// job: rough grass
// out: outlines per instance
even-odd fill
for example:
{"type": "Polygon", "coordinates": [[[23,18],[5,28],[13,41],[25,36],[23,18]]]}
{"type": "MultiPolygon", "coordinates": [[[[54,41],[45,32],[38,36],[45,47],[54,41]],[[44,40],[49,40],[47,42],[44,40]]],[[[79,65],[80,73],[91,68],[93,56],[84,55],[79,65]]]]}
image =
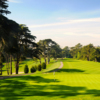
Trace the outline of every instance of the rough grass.
{"type": "MultiPolygon", "coordinates": [[[[51,73],[41,74],[43,73],[38,73],[31,75],[23,76],[12,78],[1,80],[0,81],[0,100],[29,100],[27,99],[32,100],[69,100],[100,100],[100,67],[100,63],[94,62],[90,62],[78,60],[70,59],[66,59],[62,60],[65,66],[58,72],[55,72],[55,76],[51,71],[51,73]]],[[[60,63],[58,64],[57,62],[56,64],[52,63],[48,68],[47,72],[51,70],[52,70],[52,67],[57,67],[60,63]],[[50,68],[51,66],[51,69],[50,68]]]]}

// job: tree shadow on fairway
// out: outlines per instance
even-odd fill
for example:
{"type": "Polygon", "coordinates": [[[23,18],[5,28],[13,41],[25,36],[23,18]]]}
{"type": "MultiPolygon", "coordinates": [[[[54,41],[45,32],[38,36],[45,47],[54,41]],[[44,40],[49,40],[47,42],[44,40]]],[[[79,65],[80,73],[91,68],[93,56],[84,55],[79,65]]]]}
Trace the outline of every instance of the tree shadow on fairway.
{"type": "MultiPolygon", "coordinates": [[[[87,89],[84,87],[74,87],[62,85],[56,85],[46,84],[38,85],[40,84],[39,83],[44,82],[42,83],[47,83],[49,82],[47,81],[52,82],[50,81],[54,79],[44,79],[43,77],[33,77],[33,78],[28,76],[29,78],[29,79],[28,81],[27,78],[22,77],[18,78],[12,78],[4,80],[1,80],[0,85],[0,92],[1,90],[0,95],[1,99],[8,100],[20,100],[26,98],[24,97],[34,96],[32,97],[37,96],[46,96],[50,97],[57,96],[64,98],[66,97],[80,95],[80,93],[78,91],[87,89]],[[34,81],[32,83],[32,80],[35,80],[35,82],[36,82],[39,84],[35,84],[34,85],[34,81]],[[25,79],[26,79],[26,81],[24,80],[25,79]],[[41,78],[41,80],[39,79],[41,78]],[[49,91],[50,90],[52,91],[49,91]]],[[[58,81],[54,82],[57,83],[57,82],[58,81]]]]}
{"type": "MultiPolygon", "coordinates": [[[[34,81],[36,83],[49,83],[54,82],[54,79],[50,79],[44,78],[40,76],[20,76],[20,77],[16,77],[16,79],[20,79],[21,78],[21,80],[26,81],[34,81]]],[[[56,82],[60,82],[60,81],[56,79],[56,82]]]]}
{"type": "Polygon", "coordinates": [[[49,79],[38,76],[24,76],[22,77],[18,77],[2,80],[0,80],[0,96],[1,100],[3,99],[6,100],[18,100],[25,99],[27,97],[34,96],[32,97],[37,96],[46,96],[51,97],[58,96],[60,98],[64,98],[72,96],[85,95],[91,95],[91,94],[95,96],[99,96],[100,92],[100,90],[87,90],[87,88],[85,87],[72,86],[62,85],[57,84],[58,82],[59,81],[55,81],[52,85],[48,83],[53,82],[53,79],[49,79]],[[79,91],[84,91],[83,93],[79,91]]]}
{"type": "Polygon", "coordinates": [[[60,72],[64,72],[75,73],[82,72],[86,72],[84,70],[76,69],[61,69],[57,71],[60,72]]]}
{"type": "Polygon", "coordinates": [[[73,73],[77,73],[86,72],[84,70],[76,69],[60,69],[56,68],[54,69],[46,72],[44,73],[55,72],[53,71],[57,70],[57,72],[62,72],[73,73]]]}
{"type": "Polygon", "coordinates": [[[71,59],[63,59],[60,61],[65,62],[81,62],[79,60],[71,59]]]}
{"type": "Polygon", "coordinates": [[[93,90],[88,90],[87,89],[86,94],[91,94],[95,96],[99,96],[100,98],[100,90],[92,89],[93,90]]]}

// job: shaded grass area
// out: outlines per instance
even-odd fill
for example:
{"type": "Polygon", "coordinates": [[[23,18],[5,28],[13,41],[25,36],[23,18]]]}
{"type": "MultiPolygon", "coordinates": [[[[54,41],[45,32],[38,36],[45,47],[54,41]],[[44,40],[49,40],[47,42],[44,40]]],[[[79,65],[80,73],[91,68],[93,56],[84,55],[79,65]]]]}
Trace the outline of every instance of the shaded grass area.
{"type": "MultiPolygon", "coordinates": [[[[19,75],[21,71],[22,72],[24,73],[24,68],[27,63],[29,70],[29,74],[30,72],[31,67],[36,65],[40,64],[39,60],[35,61],[32,59],[26,59],[25,61],[21,61],[19,64],[19,75]]],[[[4,65],[2,69],[3,73],[2,71],[3,75],[7,75],[7,71],[5,63],[4,64],[4,65]]],[[[12,73],[15,73],[15,63],[13,61],[12,66],[12,73]]],[[[49,66],[48,64],[47,67],[50,67],[52,63],[56,62],[52,59],[51,58],[51,62],[49,66]]],[[[44,59],[41,59],[42,62],[44,62],[44,59]]],[[[10,66],[10,65],[9,64],[9,66],[10,66]]],[[[22,74],[22,73],[21,72],[21,74],[22,74]]]]}
{"type": "MultiPolygon", "coordinates": [[[[1,90],[0,94],[1,100],[29,100],[27,99],[32,100],[69,100],[100,100],[100,75],[98,72],[98,70],[100,68],[96,68],[100,66],[100,63],[82,61],[80,60],[69,59],[66,59],[62,60],[64,65],[63,68],[54,74],[53,72],[44,74],[40,73],[35,73],[37,74],[23,76],[12,78],[1,80],[0,81],[0,92],[1,90]],[[91,70],[91,68],[93,64],[98,64],[98,66],[95,65],[94,70],[95,71],[94,73],[92,68],[91,70]],[[88,64],[90,66],[87,68],[88,64]],[[84,65],[84,69],[83,67],[84,65]],[[84,62],[86,63],[83,63],[84,62]]],[[[60,62],[60,59],[59,62],[51,63],[45,71],[47,71],[47,72],[52,70],[52,68],[56,69],[60,62]]]]}
{"type": "Polygon", "coordinates": [[[98,81],[96,80],[99,79],[100,75],[98,76],[93,77],[93,78],[87,75],[79,77],[79,75],[75,74],[76,75],[67,74],[69,75],[64,74],[64,78],[63,75],[58,75],[60,74],[56,73],[56,81],[54,81],[53,75],[51,72],[50,74],[38,76],[39,75],[23,76],[18,77],[2,80],[0,80],[0,92],[1,90],[0,94],[1,100],[27,100],[27,98],[30,98],[30,100],[41,100],[41,98],[45,100],[48,100],[53,99],[51,100],[59,99],[57,100],[76,98],[80,98],[84,96],[84,98],[91,98],[89,99],[94,100],[96,98],[100,99],[100,91],[99,82],[93,83],[93,80],[91,79],[94,79],[94,81],[98,81]],[[65,81],[65,77],[66,77],[69,77],[66,79],[65,81]],[[97,77],[97,79],[94,78],[97,77]],[[82,80],[80,81],[79,81],[80,79],[82,80]],[[86,78],[87,76],[88,78],[86,78]],[[84,78],[82,79],[80,78],[84,78]],[[87,79],[89,78],[89,80],[87,79]]]}

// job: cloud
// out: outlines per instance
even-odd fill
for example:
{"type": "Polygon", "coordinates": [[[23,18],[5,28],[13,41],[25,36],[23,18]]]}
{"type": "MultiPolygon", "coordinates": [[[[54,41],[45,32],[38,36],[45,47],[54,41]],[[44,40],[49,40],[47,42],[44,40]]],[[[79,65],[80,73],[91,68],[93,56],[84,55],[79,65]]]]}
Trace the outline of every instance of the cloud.
{"type": "Polygon", "coordinates": [[[72,33],[68,32],[69,33],[64,33],[65,35],[76,36],[86,36],[91,37],[100,38],[100,34],[87,33],[81,34],[76,33],[72,33]]]}
{"type": "Polygon", "coordinates": [[[28,27],[33,28],[43,27],[56,26],[64,25],[71,24],[80,23],[93,22],[100,22],[100,18],[87,18],[89,19],[84,19],[70,20],[65,20],[65,22],[53,23],[47,24],[35,25],[31,25],[28,27]]]}
{"type": "Polygon", "coordinates": [[[80,44],[86,45],[90,43],[94,44],[95,45],[99,45],[100,41],[100,18],[86,18],[88,19],[84,19],[68,20],[64,19],[65,21],[63,22],[55,23],[34,25],[30,26],[28,25],[29,28],[31,28],[32,34],[37,36],[37,40],[38,42],[41,38],[42,39],[50,38],[55,41],[63,47],[67,45],[68,46],[73,46],[77,44],[78,43],[82,43],[80,44]]]}
{"type": "Polygon", "coordinates": [[[20,1],[16,0],[8,0],[9,2],[16,3],[22,3],[20,1]]]}

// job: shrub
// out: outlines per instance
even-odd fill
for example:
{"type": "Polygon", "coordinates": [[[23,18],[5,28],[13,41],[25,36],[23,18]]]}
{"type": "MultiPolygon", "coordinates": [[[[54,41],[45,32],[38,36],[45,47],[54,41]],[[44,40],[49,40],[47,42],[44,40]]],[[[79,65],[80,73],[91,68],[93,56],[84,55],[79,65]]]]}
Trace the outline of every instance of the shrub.
{"type": "Polygon", "coordinates": [[[25,65],[24,69],[24,73],[28,73],[29,71],[28,65],[25,65]]]}
{"type": "Polygon", "coordinates": [[[43,69],[46,69],[46,64],[45,63],[41,63],[43,64],[41,65],[43,69]]]}
{"type": "Polygon", "coordinates": [[[36,71],[36,70],[34,66],[33,65],[31,69],[31,73],[37,72],[36,71]]]}
{"type": "Polygon", "coordinates": [[[38,67],[38,71],[41,71],[41,65],[39,63],[38,67]]]}
{"type": "Polygon", "coordinates": [[[38,70],[37,66],[36,65],[34,66],[36,70],[38,70]]]}

